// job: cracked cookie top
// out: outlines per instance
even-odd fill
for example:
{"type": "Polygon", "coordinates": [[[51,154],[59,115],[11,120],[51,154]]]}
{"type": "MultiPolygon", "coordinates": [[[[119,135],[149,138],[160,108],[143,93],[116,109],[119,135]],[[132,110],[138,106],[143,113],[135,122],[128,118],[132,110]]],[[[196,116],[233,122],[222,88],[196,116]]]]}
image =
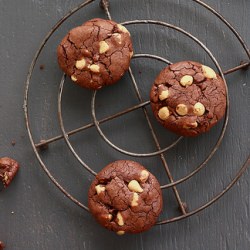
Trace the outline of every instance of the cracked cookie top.
{"type": "Polygon", "coordinates": [[[156,118],[162,125],[173,132],[183,136],[195,136],[208,131],[224,116],[226,108],[226,87],[223,80],[214,70],[209,67],[193,61],[183,61],[171,65],[162,70],[156,79],[152,87],[150,94],[151,107],[156,118]]]}
{"type": "Polygon", "coordinates": [[[162,195],[159,183],[155,177],[147,170],[137,162],[124,160],[120,160],[112,163],[107,166],[98,173],[95,179],[92,183],[89,190],[89,207],[90,211],[99,223],[108,229],[114,231],[119,235],[126,233],[137,233],[145,231],[152,227],[155,223],[162,209],[162,195]]]}
{"type": "Polygon", "coordinates": [[[63,39],[57,49],[58,61],[60,67],[71,79],[75,83],[83,87],[96,90],[102,88],[103,86],[113,84],[121,78],[128,69],[133,52],[132,43],[129,31],[123,26],[112,21],[97,18],[88,21],[81,26],[72,29],[63,39]]]}

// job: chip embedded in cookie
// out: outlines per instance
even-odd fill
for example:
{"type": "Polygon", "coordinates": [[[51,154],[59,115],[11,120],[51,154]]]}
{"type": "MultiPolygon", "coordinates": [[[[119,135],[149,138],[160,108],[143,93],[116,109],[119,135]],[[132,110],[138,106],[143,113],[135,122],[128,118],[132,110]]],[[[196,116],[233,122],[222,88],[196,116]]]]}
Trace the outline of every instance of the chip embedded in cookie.
{"type": "Polygon", "coordinates": [[[147,230],[154,225],[162,209],[162,195],[160,186],[155,176],[138,163],[133,161],[120,160],[112,163],[107,166],[99,172],[89,188],[88,201],[90,211],[99,223],[106,228],[115,232],[119,235],[126,233],[139,233],[147,230]]]}
{"type": "Polygon", "coordinates": [[[193,61],[183,61],[171,65],[162,70],[156,79],[152,87],[150,94],[151,107],[156,118],[162,125],[173,132],[183,136],[195,136],[208,131],[225,115],[227,99],[226,92],[226,86],[223,80],[214,70],[209,67],[193,61]]]}
{"type": "Polygon", "coordinates": [[[116,83],[124,74],[128,70],[133,52],[131,37],[129,31],[123,26],[112,21],[97,18],[88,21],[81,26],[72,29],[63,39],[57,49],[58,63],[61,68],[71,79],[75,83],[83,87],[96,90],[101,88],[106,85],[110,85],[116,83]]]}

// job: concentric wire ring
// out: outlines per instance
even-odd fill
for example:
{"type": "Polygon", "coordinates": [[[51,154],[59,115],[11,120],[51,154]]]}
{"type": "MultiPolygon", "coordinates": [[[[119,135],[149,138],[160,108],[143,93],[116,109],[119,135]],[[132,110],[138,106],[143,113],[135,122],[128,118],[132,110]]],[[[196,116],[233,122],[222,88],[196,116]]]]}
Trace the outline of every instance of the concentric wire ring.
{"type": "MultiPolygon", "coordinates": [[[[97,91],[94,91],[92,98],[91,105],[91,111],[93,120],[98,132],[104,141],[108,143],[107,144],[116,150],[124,154],[136,157],[146,157],[155,156],[165,152],[175,146],[183,137],[179,137],[173,142],[168,146],[160,150],[150,153],[136,153],[124,150],[112,143],[105,135],[99,125],[99,122],[96,117],[95,107],[95,103],[97,91]]],[[[159,56],[148,54],[135,54],[132,58],[132,59],[139,58],[149,58],[158,60],[167,64],[171,64],[171,62],[159,56]]],[[[146,103],[149,104],[149,102],[146,103]]]]}
{"type": "MultiPolygon", "coordinates": [[[[94,1],[95,0],[87,0],[71,11],[57,23],[51,31],[47,35],[43,41],[32,62],[27,76],[26,86],[25,90],[24,107],[25,119],[29,137],[34,151],[38,159],[41,166],[45,172],[55,185],[71,200],[76,204],[88,211],[88,208],[68,193],[57,181],[52,175],[45,164],[43,162],[41,158],[34,142],[30,127],[28,108],[29,87],[33,71],[36,64],[39,56],[42,50],[49,39],[59,26],[74,13],[94,1]]],[[[214,197],[214,198],[198,208],[181,216],[170,219],[164,220],[157,224],[163,224],[179,220],[185,218],[194,214],[200,211],[209,206],[217,200],[229,190],[235,183],[240,177],[247,168],[250,162],[249,156],[245,163],[238,172],[236,176],[226,188],[220,193],[214,197]]],[[[199,0],[192,0],[201,5],[214,14],[228,26],[231,31],[232,31],[243,47],[247,54],[250,60],[250,53],[246,45],[243,40],[235,29],[216,11],[206,4],[199,0]]],[[[172,187],[184,181],[192,176],[202,168],[212,156],[201,164],[190,176],[171,183],[161,187],[163,188],[172,187]]],[[[222,132],[223,136],[219,138],[219,139],[212,153],[213,155],[217,149],[222,139],[225,131],[228,119],[228,109],[222,132]]],[[[93,174],[97,174],[90,168],[79,158],[82,165],[89,171],[93,174]]],[[[148,23],[149,21],[155,24],[164,22],[160,22],[152,20],[137,20],[137,22],[148,23]]],[[[224,76],[222,72],[218,63],[215,63],[219,70],[225,82],[224,76]]],[[[64,129],[63,134],[64,138],[67,142],[68,136],[64,129]]],[[[132,24],[133,20],[129,22],[125,22],[124,25],[132,24]]],[[[65,76],[63,76],[61,83],[65,81],[65,76]]],[[[62,90],[62,88],[60,88],[59,95],[62,90]]],[[[174,28],[176,26],[170,25],[174,28]]],[[[249,62],[245,65],[248,66],[249,62]]],[[[239,66],[237,70],[241,68],[239,66]]],[[[234,71],[231,70],[230,73],[234,71]]],[[[178,27],[175,28],[179,29],[178,27]]]]}
{"type": "MultiPolygon", "coordinates": [[[[95,100],[97,92],[98,91],[94,91],[91,104],[92,114],[93,120],[98,132],[104,141],[108,143],[111,147],[120,152],[124,154],[136,157],[149,157],[161,154],[161,153],[165,152],[175,146],[182,138],[181,136],[176,140],[169,146],[163,149],[156,151],[152,153],[136,153],[127,151],[120,148],[113,144],[105,135],[101,129],[95,113],[95,100]]],[[[221,133],[218,139],[216,144],[207,157],[203,162],[190,173],[176,181],[160,186],[163,188],[167,188],[172,187],[181,183],[185,181],[193,176],[201,170],[212,157],[219,147],[223,139],[226,129],[228,121],[229,113],[229,100],[227,97],[227,108],[223,126],[221,133]]],[[[179,28],[167,23],[151,20],[136,20],[123,23],[123,25],[140,24],[155,24],[164,26],[172,28],[184,34],[192,39],[206,51],[216,65],[224,81],[225,81],[224,75],[218,63],[215,58],[212,54],[210,50],[198,39],[182,29],[179,28]]],[[[84,163],[78,155],[73,148],[65,131],[63,120],[61,113],[61,104],[64,81],[61,82],[58,100],[58,105],[60,126],[65,140],[70,150],[77,159],[87,170],[93,174],[97,174],[84,163]]],[[[152,55],[148,54],[137,54],[132,57],[135,58],[149,58],[158,60],[167,64],[171,64],[170,61],[159,56],[152,55]]],[[[228,97],[228,90],[226,85],[226,92],[228,97]]]]}

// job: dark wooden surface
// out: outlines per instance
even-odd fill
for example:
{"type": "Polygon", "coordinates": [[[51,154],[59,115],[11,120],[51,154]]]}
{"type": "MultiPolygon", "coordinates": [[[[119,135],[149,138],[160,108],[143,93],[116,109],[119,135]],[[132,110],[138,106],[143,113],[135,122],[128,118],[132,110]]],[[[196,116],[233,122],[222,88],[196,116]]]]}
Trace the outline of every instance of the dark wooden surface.
{"type": "MultiPolygon", "coordinates": [[[[8,189],[0,193],[0,240],[5,242],[8,250],[96,249],[165,249],[230,249],[245,250],[250,249],[250,219],[249,170],[227,194],[212,206],[198,214],[187,219],[174,223],[155,227],[148,232],[138,235],[127,235],[120,237],[101,228],[89,214],[68,200],[60,193],[43,172],[30,145],[24,121],[23,106],[24,87],[29,65],[43,38],[55,23],[72,8],[83,2],[79,0],[24,0],[20,1],[8,0],[0,0],[0,49],[1,53],[0,78],[1,87],[0,92],[0,156],[11,156],[21,163],[20,172],[8,189]],[[13,147],[12,141],[17,142],[13,147]]],[[[231,106],[229,124],[225,137],[220,148],[204,169],[191,179],[177,187],[182,200],[186,202],[190,210],[197,208],[209,200],[226,186],[249,155],[250,143],[249,131],[250,104],[249,71],[242,71],[227,76],[231,106]]],[[[127,0],[111,0],[111,13],[113,18],[119,22],[136,19],[157,19],[177,25],[197,36],[212,51],[224,70],[234,67],[247,57],[239,44],[228,28],[206,10],[189,0],[127,0]]],[[[59,41],[69,29],[91,18],[106,17],[96,2],[72,16],[51,38],[39,58],[38,63],[31,81],[29,108],[31,119],[31,128],[35,142],[60,134],[57,115],[57,94],[61,73],[57,66],[55,50],[59,41]],[[44,64],[44,70],[39,69],[40,64],[44,64]]],[[[136,53],[150,53],[164,57],[173,62],[188,59],[200,61],[214,67],[207,55],[196,44],[186,37],[174,31],[161,27],[142,25],[130,27],[136,53]]],[[[161,184],[169,183],[159,157],[138,159],[115,152],[101,140],[94,128],[71,137],[71,141],[79,156],[97,172],[108,163],[117,159],[134,159],[145,165],[158,177],[161,184]]],[[[50,145],[49,150],[41,154],[42,159],[61,184],[82,202],[86,204],[86,193],[93,176],[81,168],[62,140],[50,145]]],[[[115,144],[131,151],[140,152],[154,151],[155,149],[142,112],[138,111],[102,125],[104,132],[115,144]]],[[[209,133],[198,138],[185,139],[165,155],[174,178],[177,179],[192,171],[208,154],[218,138],[222,122],[209,133]]],[[[63,115],[66,131],[74,129],[91,121],[90,110],[91,93],[70,84],[66,84],[63,96],[63,115]]],[[[101,91],[97,96],[97,113],[98,119],[138,103],[129,77],[125,76],[121,83],[101,91]]],[[[238,31],[246,42],[250,44],[249,20],[250,0],[207,0],[207,2],[227,18],[238,31]]],[[[136,59],[131,64],[144,100],[148,100],[148,92],[153,79],[164,65],[153,60],[136,59]]],[[[164,210],[160,219],[168,218],[180,215],[172,190],[164,190],[164,210]]],[[[158,124],[152,122],[162,145],[166,145],[176,137],[165,131],[158,124]]]]}

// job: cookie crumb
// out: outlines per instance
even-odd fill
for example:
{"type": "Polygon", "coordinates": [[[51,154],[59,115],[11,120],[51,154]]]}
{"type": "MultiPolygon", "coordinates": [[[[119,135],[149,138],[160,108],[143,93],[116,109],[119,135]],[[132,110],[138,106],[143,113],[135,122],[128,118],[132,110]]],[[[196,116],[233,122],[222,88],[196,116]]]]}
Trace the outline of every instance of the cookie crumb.
{"type": "Polygon", "coordinates": [[[45,69],[45,65],[43,64],[42,63],[39,67],[40,70],[44,70],[45,69]]]}
{"type": "Polygon", "coordinates": [[[19,163],[16,161],[12,159],[7,157],[2,157],[4,158],[0,158],[0,179],[2,182],[4,186],[4,188],[7,188],[10,184],[18,171],[19,167],[19,163]]]}
{"type": "Polygon", "coordinates": [[[1,241],[0,242],[0,250],[3,250],[5,247],[4,243],[1,241]]]}

